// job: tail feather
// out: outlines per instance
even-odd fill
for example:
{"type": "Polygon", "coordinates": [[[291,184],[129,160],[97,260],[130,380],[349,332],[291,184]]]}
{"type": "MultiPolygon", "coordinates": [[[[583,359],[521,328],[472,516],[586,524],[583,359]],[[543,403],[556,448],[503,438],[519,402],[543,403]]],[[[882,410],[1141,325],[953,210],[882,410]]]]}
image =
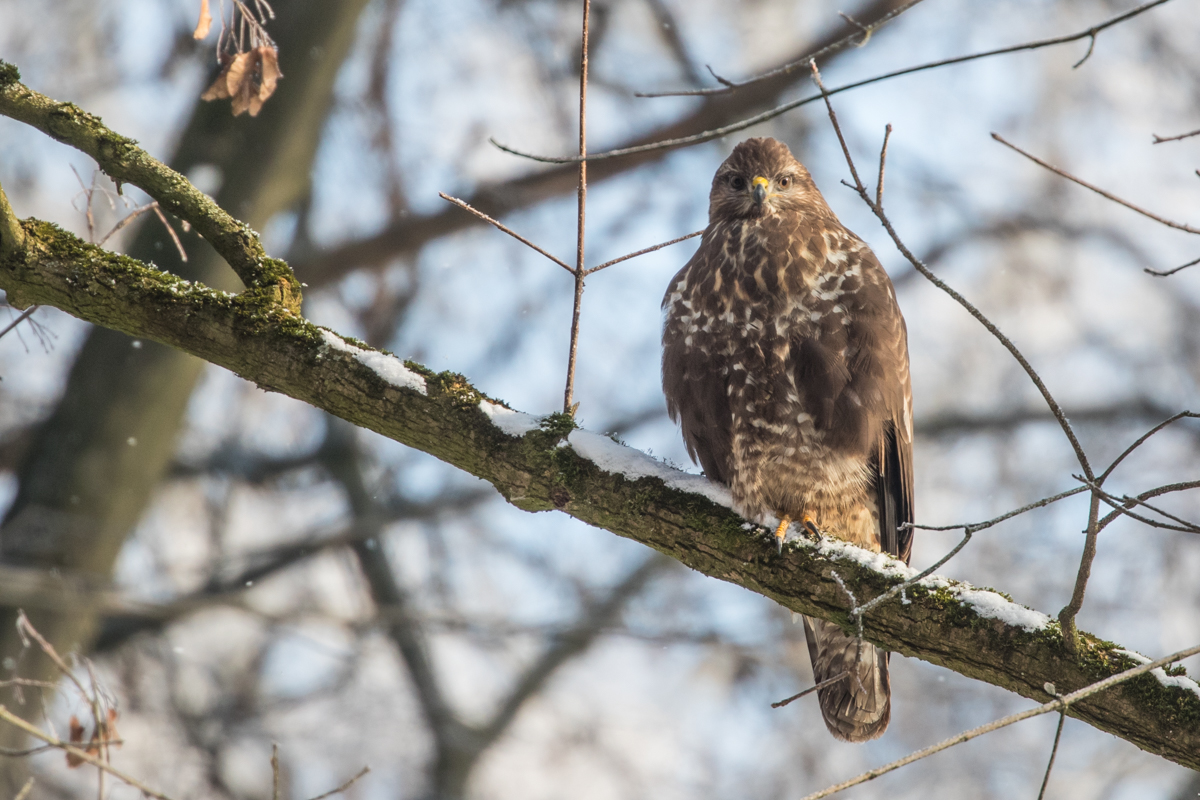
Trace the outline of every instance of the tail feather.
{"type": "Polygon", "coordinates": [[[817,692],[819,703],[826,726],[835,737],[850,742],[862,742],[879,737],[886,729],[890,720],[890,683],[888,671],[888,652],[846,634],[835,624],[805,616],[803,620],[815,681],[820,683],[848,672],[846,677],[817,692]]]}

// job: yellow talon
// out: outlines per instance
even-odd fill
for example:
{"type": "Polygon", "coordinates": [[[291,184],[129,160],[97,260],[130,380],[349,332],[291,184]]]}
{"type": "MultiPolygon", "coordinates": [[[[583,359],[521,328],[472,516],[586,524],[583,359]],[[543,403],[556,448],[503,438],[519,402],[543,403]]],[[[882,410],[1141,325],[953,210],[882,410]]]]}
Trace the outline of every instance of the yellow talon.
{"type": "Polygon", "coordinates": [[[809,533],[815,537],[821,537],[821,532],[817,525],[814,517],[806,511],[802,517],[801,524],[809,533]]]}
{"type": "Polygon", "coordinates": [[[777,544],[777,550],[781,553],[787,530],[792,521],[790,517],[785,515],[781,521],[775,532],[777,544]]]}

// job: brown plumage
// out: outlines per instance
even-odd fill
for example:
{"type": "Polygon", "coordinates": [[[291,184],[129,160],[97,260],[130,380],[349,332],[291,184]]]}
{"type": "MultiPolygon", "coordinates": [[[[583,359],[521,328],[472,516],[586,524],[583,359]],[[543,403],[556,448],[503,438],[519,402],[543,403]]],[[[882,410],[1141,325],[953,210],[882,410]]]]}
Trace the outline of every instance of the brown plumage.
{"type": "MultiPolygon", "coordinates": [[[[672,280],[664,298],[663,385],[671,418],[680,422],[688,451],[711,478],[729,485],[736,505],[747,518],[808,520],[825,534],[909,560],[912,531],[897,526],[913,520],[911,395],[905,325],[889,278],[868,246],[840,224],[806,171],[782,142],[758,137],[740,143],[714,175],[708,224],[697,253],[672,280]]],[[[849,669],[850,675],[817,693],[825,722],[836,737],[853,742],[881,736],[891,716],[887,653],[844,633],[837,625],[806,617],[804,623],[816,681],[830,679],[849,669]]]]}

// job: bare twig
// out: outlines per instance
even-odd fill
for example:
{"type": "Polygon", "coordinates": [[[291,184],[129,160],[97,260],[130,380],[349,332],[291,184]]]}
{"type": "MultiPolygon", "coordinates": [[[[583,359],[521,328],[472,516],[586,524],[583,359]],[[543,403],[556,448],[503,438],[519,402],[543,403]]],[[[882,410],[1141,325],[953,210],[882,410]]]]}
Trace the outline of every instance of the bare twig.
{"type": "MultiPolygon", "coordinates": [[[[1113,508],[1117,514],[1128,516],[1151,527],[1190,533],[1200,533],[1200,526],[1187,520],[1180,518],[1153,506],[1140,497],[1117,497],[1103,490],[1099,485],[1085,480],[1079,476],[1073,476],[1090,488],[1094,495],[1113,508]],[[1128,509],[1136,506],[1141,506],[1175,521],[1177,524],[1166,523],[1137,514],[1128,509]]],[[[1192,482],[1199,486],[1200,482],[1192,482]]]]}
{"type": "Polygon", "coordinates": [[[1180,660],[1200,652],[1200,644],[1166,657],[1140,665],[1090,685],[1037,707],[1002,718],[962,733],[885,765],[868,771],[856,777],[807,796],[802,800],[819,800],[875,778],[974,738],[1030,718],[1055,711],[1065,711],[1071,704],[1155,669],[1180,660]]]}
{"type": "Polygon", "coordinates": [[[1157,134],[1153,134],[1153,143],[1155,145],[1168,142],[1177,141],[1200,135],[1200,128],[1183,134],[1166,137],[1161,137],[1157,134]]]}
{"type": "MultiPolygon", "coordinates": [[[[831,121],[838,138],[855,183],[853,187],[885,227],[897,248],[913,267],[937,287],[949,295],[974,317],[1010,352],[1033,382],[1059,423],[1072,447],[1085,473],[1090,479],[1094,478],[1088,459],[1062,408],[1053,397],[1038,373],[1008,337],[977,308],[964,297],[931,272],[928,267],[916,257],[902,241],[882,207],[873,201],[859,177],[830,100],[830,96],[821,82],[819,72],[814,61],[811,66],[815,80],[824,98],[831,121]]],[[[1157,0],[1152,6],[1167,0],[1157,0]]]]}
{"type": "MultiPolygon", "coordinates": [[[[1010,339],[980,311],[964,297],[939,278],[911,252],[901,239],[881,206],[873,201],[859,176],[827,91],[821,81],[819,71],[814,61],[811,65],[814,79],[824,98],[828,113],[854,181],[852,187],[885,227],[897,248],[918,272],[940,289],[952,297],[985,327],[1015,358],[1039,391],[1055,417],[1074,451],[1087,479],[1094,482],[1095,477],[1085,452],[1064,412],[1034,368],[1010,339]]],[[[1077,635],[1074,619],[1081,608],[1092,562],[1095,556],[1099,505],[1099,497],[1093,492],[1086,531],[1087,536],[1070,603],[1060,611],[1059,618],[1064,642],[1069,652],[1075,653],[1077,635]]],[[[881,149],[881,158],[885,157],[886,151],[881,149]]]]}
{"type": "Polygon", "coordinates": [[[1169,276],[1200,263],[1200,258],[1198,258],[1179,266],[1168,270],[1161,271],[1148,268],[1144,268],[1144,272],[1151,275],[1159,277],[1165,277],[1169,276]]]}
{"type": "Polygon", "coordinates": [[[182,262],[186,263],[188,260],[187,253],[173,227],[169,222],[156,201],[152,209],[159,220],[169,234],[176,248],[182,262]]]}
{"type": "Polygon", "coordinates": [[[145,795],[160,800],[173,800],[169,796],[153,789],[137,779],[113,767],[104,761],[73,745],[45,733],[0,705],[0,718],[32,736],[45,742],[52,747],[60,749],[77,759],[92,765],[140,791],[145,795]]]}
{"type": "Polygon", "coordinates": [[[703,229],[641,250],[636,251],[601,264],[586,270],[585,274],[589,275],[624,261],[649,253],[703,234],[703,229]]]}
{"type": "Polygon", "coordinates": [[[1123,461],[1135,450],[1156,434],[1180,419],[1189,418],[1195,418],[1200,419],[1200,414],[1189,411],[1182,411],[1156,425],[1136,440],[1112,462],[1095,481],[1101,485],[1123,461]]]}
{"type": "Polygon", "coordinates": [[[1046,506],[1065,498],[1088,491],[1087,487],[1080,486],[1042,499],[982,522],[941,526],[934,526],[911,523],[902,523],[900,527],[911,529],[934,531],[969,530],[974,533],[991,527],[1002,522],[1032,510],[1046,506]]]}
{"type": "Polygon", "coordinates": [[[279,750],[278,743],[272,742],[272,753],[270,762],[272,773],[272,800],[280,800],[281,794],[281,786],[280,765],[278,751],[279,750]]]}
{"type": "Polygon", "coordinates": [[[1052,165],[1009,142],[997,133],[992,132],[992,138],[1024,156],[1035,163],[1114,202],[1168,227],[1194,234],[1200,234],[1200,228],[1193,227],[1182,223],[1178,223],[1167,219],[1116,196],[1061,169],[1052,165]]]}
{"type": "MultiPolygon", "coordinates": [[[[1014,46],[926,63],[861,80],[828,90],[829,96],[886,80],[922,71],[1010,53],[1040,49],[1082,40],[1162,4],[1170,0],[1153,0],[1075,34],[1034,41],[1014,46]]],[[[820,99],[823,95],[815,95],[784,104],[734,123],[687,136],[587,155],[586,160],[595,161],[710,141],[753,126],[820,99]]],[[[555,157],[539,155],[521,151],[489,139],[492,144],[503,151],[531,160],[546,163],[575,163],[580,160],[578,156],[555,157]]],[[[812,60],[811,55],[804,63],[812,60]]]]}
{"type": "Polygon", "coordinates": [[[635,93],[635,97],[648,98],[683,96],[702,96],[724,94],[775,77],[788,74],[807,65],[811,60],[822,58],[852,46],[859,47],[865,46],[875,31],[921,2],[921,0],[912,1],[888,13],[869,25],[865,25],[843,13],[838,13],[855,29],[850,34],[836,41],[787,64],[738,82],[731,81],[720,76],[708,67],[709,72],[723,87],[717,88],[640,93],[635,93]]]}
{"type": "Polygon", "coordinates": [[[1200,481],[1188,481],[1158,487],[1139,494],[1134,498],[1129,498],[1124,501],[1121,508],[1112,512],[1099,521],[1098,526],[1102,529],[1119,516],[1130,513],[1126,510],[1134,505],[1139,501],[1142,501],[1170,493],[1200,488],[1200,481]]]}
{"type": "Polygon", "coordinates": [[[579,103],[579,155],[577,209],[577,242],[576,265],[574,271],[574,294],[563,411],[573,416],[577,405],[573,403],[573,393],[578,344],[580,315],[586,272],[584,264],[587,179],[586,105],[587,99],[590,0],[583,0],[582,36],[581,41],[579,103]]]}
{"type": "Polygon", "coordinates": [[[888,145],[893,128],[889,122],[885,127],[885,134],[881,148],[879,159],[879,168],[876,191],[876,205],[882,207],[884,187],[885,168],[888,145]]]}
{"type": "Polygon", "coordinates": [[[1044,800],[1047,786],[1056,757],[1065,721],[1066,713],[1065,708],[1060,713],[1060,717],[1058,722],[1050,756],[1046,769],[1037,800],[1044,800]]]}
{"type": "Polygon", "coordinates": [[[827,687],[847,677],[850,673],[845,671],[833,677],[827,679],[788,698],[771,704],[771,708],[780,708],[786,706],[794,701],[819,690],[827,687]]]}
{"type": "Polygon", "coordinates": [[[309,799],[312,800],[324,800],[329,797],[346,791],[351,786],[360,779],[370,772],[370,766],[364,766],[362,770],[358,773],[339,786],[329,791],[309,799]]]}
{"type": "Polygon", "coordinates": [[[35,777],[30,777],[25,783],[13,800],[25,800],[28,796],[35,782],[35,777]]]}
{"type": "Polygon", "coordinates": [[[1,338],[17,327],[21,322],[29,318],[40,306],[33,305],[26,309],[15,319],[10,323],[4,329],[0,330],[0,338],[1,338]]]}
{"type": "Polygon", "coordinates": [[[568,264],[504,225],[498,221],[471,206],[464,201],[441,192],[439,192],[439,196],[471,213],[541,254],[569,272],[575,272],[568,264]]]}

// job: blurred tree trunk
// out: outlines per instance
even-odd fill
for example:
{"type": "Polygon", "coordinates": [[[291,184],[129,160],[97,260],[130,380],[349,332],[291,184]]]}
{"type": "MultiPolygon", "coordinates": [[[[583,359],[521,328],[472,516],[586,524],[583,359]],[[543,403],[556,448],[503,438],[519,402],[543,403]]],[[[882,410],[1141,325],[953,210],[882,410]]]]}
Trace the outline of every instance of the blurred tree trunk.
{"type": "MultiPolygon", "coordinates": [[[[59,405],[37,432],[18,474],[19,489],[0,533],[0,563],[84,572],[107,581],[122,545],[142,515],[174,453],[177,434],[204,362],[174,349],[102,328],[93,328],[76,359],[59,405]]],[[[223,179],[215,200],[255,228],[261,228],[274,214],[296,206],[308,193],[311,167],[332,97],[336,76],[355,40],[357,21],[367,1],[275,0],[277,19],[272,25],[284,78],[257,118],[232,117],[229,102],[198,102],[170,164],[184,175],[203,163],[214,166],[223,179]]],[[[182,264],[168,235],[156,219],[141,224],[128,254],[216,288],[238,290],[237,277],[205,242],[193,233],[182,236],[190,261],[182,264]]],[[[72,614],[30,613],[34,625],[62,652],[88,650],[97,619],[83,608],[72,614]]],[[[0,652],[7,673],[15,660],[23,677],[50,677],[47,660],[23,649],[14,627],[16,608],[0,606],[0,652]]],[[[25,758],[0,760],[0,797],[15,797],[27,769],[25,758]]],[[[0,745],[15,747],[23,737],[9,725],[0,730],[0,745]]],[[[40,703],[28,702],[20,711],[31,716],[39,713],[40,703]]]]}

